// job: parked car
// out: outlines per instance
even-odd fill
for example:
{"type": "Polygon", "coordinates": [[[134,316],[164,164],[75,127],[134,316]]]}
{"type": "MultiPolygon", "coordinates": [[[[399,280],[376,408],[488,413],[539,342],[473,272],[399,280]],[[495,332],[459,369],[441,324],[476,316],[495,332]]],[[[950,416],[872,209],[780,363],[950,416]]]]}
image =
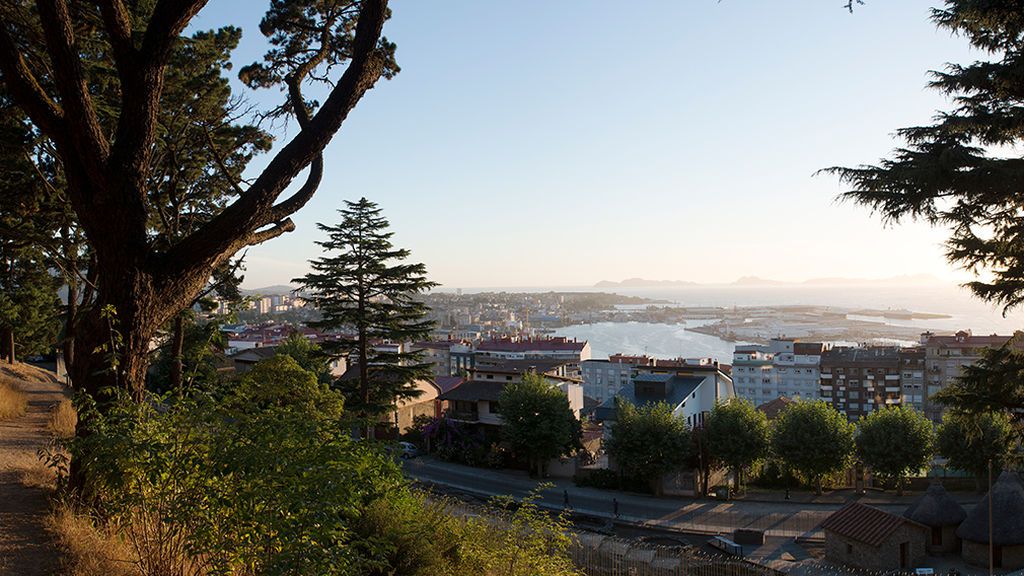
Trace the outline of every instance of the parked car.
{"type": "Polygon", "coordinates": [[[419,455],[419,450],[417,446],[409,442],[399,442],[397,448],[397,452],[400,458],[405,459],[413,458],[419,455]]]}

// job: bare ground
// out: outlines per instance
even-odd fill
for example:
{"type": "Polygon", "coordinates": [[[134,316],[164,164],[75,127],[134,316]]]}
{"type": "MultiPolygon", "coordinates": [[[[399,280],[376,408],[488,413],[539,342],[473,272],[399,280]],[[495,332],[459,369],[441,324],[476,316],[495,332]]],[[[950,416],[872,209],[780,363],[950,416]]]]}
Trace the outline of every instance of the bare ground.
{"type": "Polygon", "coordinates": [[[29,405],[26,415],[14,419],[0,422],[0,576],[32,576],[58,574],[59,553],[52,537],[45,524],[50,509],[47,492],[40,485],[47,474],[36,453],[47,444],[52,435],[47,426],[50,409],[64,397],[63,387],[54,374],[31,366],[17,364],[13,366],[0,364],[0,378],[14,381],[29,395],[29,405]]]}

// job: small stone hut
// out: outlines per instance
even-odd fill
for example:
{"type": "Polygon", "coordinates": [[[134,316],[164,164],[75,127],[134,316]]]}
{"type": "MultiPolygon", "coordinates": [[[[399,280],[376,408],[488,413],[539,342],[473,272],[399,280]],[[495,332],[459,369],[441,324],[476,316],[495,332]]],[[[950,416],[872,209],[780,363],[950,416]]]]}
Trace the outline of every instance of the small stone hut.
{"type": "Polygon", "coordinates": [[[927,549],[930,554],[957,553],[960,549],[960,541],[956,534],[956,530],[966,517],[966,513],[961,505],[955,501],[938,481],[933,481],[923,495],[914,502],[904,513],[904,517],[929,527],[931,531],[927,549]]]}
{"type": "Polygon", "coordinates": [[[927,526],[904,517],[869,506],[854,502],[830,515],[821,525],[825,533],[825,556],[828,561],[868,570],[886,571],[910,569],[922,565],[926,555],[926,547],[931,531],[927,526]]]}
{"type": "Polygon", "coordinates": [[[1018,475],[1014,472],[1004,471],[999,477],[988,494],[968,513],[964,521],[955,533],[962,541],[962,556],[968,563],[979,566],[989,566],[989,518],[990,500],[993,515],[992,545],[994,567],[1012,570],[1024,568],[1024,488],[1018,475]]]}

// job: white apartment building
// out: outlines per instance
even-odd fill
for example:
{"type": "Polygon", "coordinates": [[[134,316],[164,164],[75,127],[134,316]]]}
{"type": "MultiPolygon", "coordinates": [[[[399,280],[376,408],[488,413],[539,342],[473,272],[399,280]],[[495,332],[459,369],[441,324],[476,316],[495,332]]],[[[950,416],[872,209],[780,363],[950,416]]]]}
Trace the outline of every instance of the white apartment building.
{"type": "Polygon", "coordinates": [[[783,396],[791,398],[815,399],[820,397],[820,367],[821,355],[826,347],[821,343],[800,342],[792,339],[775,338],[766,345],[744,345],[736,347],[733,358],[732,378],[738,396],[750,400],[757,406],[783,396]]]}

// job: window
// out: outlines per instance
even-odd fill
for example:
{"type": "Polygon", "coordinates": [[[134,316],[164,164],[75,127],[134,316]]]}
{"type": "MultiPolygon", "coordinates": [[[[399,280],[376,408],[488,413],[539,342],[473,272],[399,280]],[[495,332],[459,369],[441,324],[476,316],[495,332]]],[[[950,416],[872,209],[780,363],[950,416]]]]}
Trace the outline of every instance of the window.
{"type": "Polygon", "coordinates": [[[499,414],[500,412],[500,405],[498,401],[490,401],[489,404],[489,409],[490,413],[495,414],[499,414]]]}

